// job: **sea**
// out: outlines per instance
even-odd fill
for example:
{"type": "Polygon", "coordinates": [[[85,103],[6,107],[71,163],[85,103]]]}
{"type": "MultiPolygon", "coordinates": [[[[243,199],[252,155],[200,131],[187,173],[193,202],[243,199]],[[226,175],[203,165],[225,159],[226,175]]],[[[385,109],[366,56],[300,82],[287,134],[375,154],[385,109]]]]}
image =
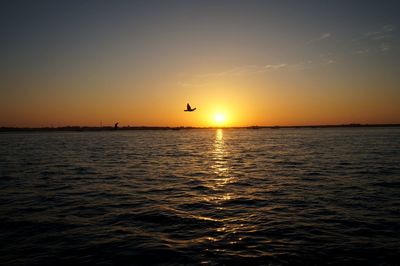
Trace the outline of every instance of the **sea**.
{"type": "Polygon", "coordinates": [[[73,132],[0,132],[0,265],[271,265],[400,265],[400,127],[345,127],[340,128],[219,129],[151,130],[128,130],[73,132]]]}

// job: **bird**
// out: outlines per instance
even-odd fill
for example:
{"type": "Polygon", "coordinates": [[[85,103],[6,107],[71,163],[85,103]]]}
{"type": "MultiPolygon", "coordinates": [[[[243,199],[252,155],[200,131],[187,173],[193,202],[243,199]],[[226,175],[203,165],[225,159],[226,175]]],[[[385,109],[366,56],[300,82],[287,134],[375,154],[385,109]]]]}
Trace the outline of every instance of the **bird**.
{"type": "Polygon", "coordinates": [[[188,104],[190,103],[187,103],[187,109],[183,111],[188,112],[192,112],[196,110],[196,108],[190,108],[192,107],[188,104]]]}

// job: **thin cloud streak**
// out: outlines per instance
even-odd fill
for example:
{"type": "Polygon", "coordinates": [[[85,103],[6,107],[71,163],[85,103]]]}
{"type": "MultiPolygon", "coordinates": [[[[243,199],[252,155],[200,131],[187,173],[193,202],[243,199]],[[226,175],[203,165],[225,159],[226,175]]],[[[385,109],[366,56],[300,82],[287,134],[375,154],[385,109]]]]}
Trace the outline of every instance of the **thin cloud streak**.
{"type": "Polygon", "coordinates": [[[319,36],[319,37],[312,39],[307,42],[309,44],[322,41],[331,37],[332,36],[331,33],[327,32],[328,33],[324,33],[319,36]]]}
{"type": "Polygon", "coordinates": [[[184,82],[180,81],[179,83],[178,81],[178,85],[185,88],[200,88],[205,86],[209,84],[210,83],[202,82],[184,82]]]}
{"type": "Polygon", "coordinates": [[[358,50],[354,53],[357,54],[361,54],[359,55],[363,54],[366,54],[370,52],[370,49],[362,49],[358,50]]]}
{"type": "Polygon", "coordinates": [[[242,76],[258,74],[266,73],[266,72],[279,70],[282,69],[289,68],[287,67],[291,66],[285,63],[280,63],[282,64],[278,64],[256,65],[245,65],[232,68],[224,71],[218,72],[209,73],[196,76],[199,78],[217,77],[232,76],[242,76]]]}
{"type": "Polygon", "coordinates": [[[359,48],[354,54],[367,54],[374,51],[382,52],[386,52],[390,50],[393,46],[393,40],[395,36],[395,32],[396,28],[394,25],[389,25],[389,24],[381,27],[379,30],[366,32],[361,34],[362,35],[350,41],[357,45],[368,46],[364,48],[359,48]]]}
{"type": "Polygon", "coordinates": [[[246,65],[233,68],[224,71],[204,74],[195,76],[191,81],[181,81],[177,84],[182,87],[190,87],[194,88],[206,86],[206,85],[210,84],[208,80],[214,78],[235,77],[255,75],[285,69],[292,66],[284,63],[279,64],[255,65],[246,65]]]}
{"type": "Polygon", "coordinates": [[[211,74],[211,75],[220,76],[237,76],[248,75],[264,73],[270,71],[281,69],[287,67],[287,64],[282,63],[284,64],[270,64],[262,66],[252,65],[243,66],[234,68],[229,70],[218,73],[211,74]]]}
{"type": "Polygon", "coordinates": [[[186,81],[179,81],[178,85],[182,87],[200,88],[211,84],[209,79],[217,78],[236,77],[245,77],[255,75],[261,75],[269,72],[273,72],[285,70],[289,70],[300,71],[312,68],[312,67],[329,65],[337,62],[329,56],[330,57],[323,57],[316,62],[309,60],[291,64],[282,63],[280,64],[254,65],[246,65],[233,68],[224,71],[194,76],[193,79],[186,81]]]}

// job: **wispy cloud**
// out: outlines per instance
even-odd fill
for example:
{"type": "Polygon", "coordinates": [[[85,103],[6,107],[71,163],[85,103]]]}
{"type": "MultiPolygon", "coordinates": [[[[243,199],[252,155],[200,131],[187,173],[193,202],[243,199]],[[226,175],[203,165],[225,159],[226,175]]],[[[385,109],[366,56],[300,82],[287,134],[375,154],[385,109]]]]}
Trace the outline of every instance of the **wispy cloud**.
{"type": "Polygon", "coordinates": [[[355,52],[355,54],[366,54],[372,52],[386,52],[390,50],[393,46],[393,40],[395,35],[396,27],[388,24],[383,26],[376,30],[363,33],[359,36],[351,41],[354,45],[361,46],[355,52]]]}
{"type": "Polygon", "coordinates": [[[178,85],[182,87],[189,88],[200,88],[205,86],[209,83],[203,82],[205,81],[189,82],[181,81],[177,83],[179,84],[178,85]]]}
{"type": "Polygon", "coordinates": [[[380,51],[383,52],[389,51],[391,48],[391,46],[387,44],[381,44],[380,47],[380,51]]]}
{"type": "Polygon", "coordinates": [[[284,63],[280,64],[276,64],[258,65],[247,65],[234,68],[224,71],[217,73],[210,73],[206,75],[208,76],[239,76],[248,75],[259,74],[264,73],[270,71],[286,68],[288,65],[284,63]]]}
{"type": "Polygon", "coordinates": [[[321,63],[323,65],[330,65],[335,63],[336,61],[333,59],[327,59],[326,61],[321,63]]]}
{"type": "Polygon", "coordinates": [[[230,77],[241,77],[255,75],[285,69],[289,67],[289,65],[284,63],[279,64],[254,65],[245,65],[236,67],[229,69],[223,71],[203,74],[198,75],[194,76],[186,81],[182,81],[178,82],[178,85],[184,87],[190,87],[195,88],[207,86],[210,82],[210,80],[221,78],[230,77]]]}
{"type": "Polygon", "coordinates": [[[316,38],[312,39],[307,42],[309,44],[317,42],[330,38],[332,36],[331,33],[327,32],[328,33],[324,33],[319,36],[316,38]]]}
{"type": "Polygon", "coordinates": [[[368,48],[364,49],[357,50],[355,53],[358,54],[362,55],[360,54],[366,54],[370,52],[370,49],[368,48]]]}
{"type": "Polygon", "coordinates": [[[391,31],[395,30],[395,27],[392,25],[384,25],[383,28],[383,30],[387,32],[391,32],[391,31]]]}
{"type": "Polygon", "coordinates": [[[319,55],[319,59],[318,64],[321,65],[325,65],[323,66],[334,64],[336,62],[335,57],[331,52],[327,52],[319,55]]]}
{"type": "Polygon", "coordinates": [[[214,79],[223,78],[242,77],[246,77],[256,75],[260,75],[271,72],[284,71],[300,71],[320,66],[329,65],[335,63],[335,61],[330,54],[328,55],[323,55],[316,61],[308,60],[290,64],[284,63],[277,64],[255,65],[245,65],[232,68],[223,71],[203,74],[193,76],[188,78],[187,80],[178,82],[178,85],[182,87],[193,88],[197,88],[204,87],[208,85],[212,84],[214,79]]]}
{"type": "Polygon", "coordinates": [[[372,31],[364,33],[365,38],[375,41],[376,41],[389,38],[392,37],[392,33],[395,29],[396,28],[392,25],[384,25],[382,28],[376,31],[372,31]]]}

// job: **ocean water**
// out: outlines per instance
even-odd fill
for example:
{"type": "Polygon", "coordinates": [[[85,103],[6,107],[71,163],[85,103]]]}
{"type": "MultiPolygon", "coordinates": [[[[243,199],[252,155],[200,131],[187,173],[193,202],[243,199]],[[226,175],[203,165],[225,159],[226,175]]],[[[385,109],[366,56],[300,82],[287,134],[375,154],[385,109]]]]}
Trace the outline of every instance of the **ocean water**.
{"type": "Polygon", "coordinates": [[[0,133],[0,265],[47,265],[68,264],[113,265],[179,265],[183,264],[234,265],[400,265],[400,128],[335,128],[309,129],[262,129],[184,130],[79,132],[0,133]]]}

